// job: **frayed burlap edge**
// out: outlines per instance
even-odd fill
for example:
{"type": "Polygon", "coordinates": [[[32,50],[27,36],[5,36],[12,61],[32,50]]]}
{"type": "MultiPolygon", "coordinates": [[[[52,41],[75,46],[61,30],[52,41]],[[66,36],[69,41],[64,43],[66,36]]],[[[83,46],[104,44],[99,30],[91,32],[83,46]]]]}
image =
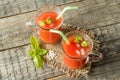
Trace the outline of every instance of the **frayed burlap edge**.
{"type": "MultiPolygon", "coordinates": [[[[82,28],[72,25],[67,24],[63,24],[62,26],[62,30],[65,34],[66,33],[73,30],[83,30],[92,38],[94,43],[92,55],[91,53],[90,58],[88,62],[82,69],[78,69],[74,70],[69,68],[65,66],[62,59],[62,55],[63,51],[62,51],[60,43],[54,44],[47,44],[43,43],[40,39],[39,41],[41,46],[48,50],[49,51],[47,52],[52,51],[55,53],[55,57],[52,59],[48,59],[48,52],[44,57],[45,64],[49,65],[48,66],[61,71],[67,74],[68,76],[76,78],[80,76],[81,75],[82,75],[86,76],[89,71],[90,71],[92,62],[96,62],[101,60],[102,58],[102,56],[99,56],[100,51],[99,53],[98,51],[100,46],[100,41],[97,40],[98,35],[95,36],[94,32],[88,31],[82,28]],[[97,56],[96,58],[96,54],[98,54],[97,56]],[[96,61],[93,59],[97,59],[96,61]]],[[[39,34],[38,36],[37,30],[34,35],[39,38],[39,34]]]]}

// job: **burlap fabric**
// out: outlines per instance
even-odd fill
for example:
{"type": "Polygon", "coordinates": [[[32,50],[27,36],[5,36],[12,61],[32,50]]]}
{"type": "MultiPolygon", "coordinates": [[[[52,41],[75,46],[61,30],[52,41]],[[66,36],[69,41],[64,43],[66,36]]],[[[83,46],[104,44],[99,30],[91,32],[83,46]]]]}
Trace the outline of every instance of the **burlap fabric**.
{"type": "MultiPolygon", "coordinates": [[[[73,77],[79,77],[81,75],[85,75],[90,72],[92,62],[97,62],[101,60],[102,59],[102,55],[99,51],[98,53],[99,49],[100,43],[97,39],[97,36],[99,35],[96,35],[91,31],[83,29],[79,27],[73,26],[75,25],[63,24],[62,26],[62,30],[65,34],[66,33],[70,31],[77,30],[81,30],[79,29],[86,31],[87,34],[88,32],[88,34],[93,40],[94,44],[92,53],[89,55],[90,58],[86,65],[81,69],[75,69],[77,70],[71,69],[67,67],[66,66],[63,61],[63,57],[62,57],[64,53],[61,46],[61,42],[59,42],[55,44],[47,44],[43,42],[40,40],[39,40],[40,44],[44,48],[49,51],[48,52],[44,57],[44,60],[45,64],[46,64],[50,67],[57,69],[67,74],[68,76],[73,77]]],[[[35,34],[38,38],[39,39],[39,36],[37,35],[38,33],[36,32],[35,34]]]]}

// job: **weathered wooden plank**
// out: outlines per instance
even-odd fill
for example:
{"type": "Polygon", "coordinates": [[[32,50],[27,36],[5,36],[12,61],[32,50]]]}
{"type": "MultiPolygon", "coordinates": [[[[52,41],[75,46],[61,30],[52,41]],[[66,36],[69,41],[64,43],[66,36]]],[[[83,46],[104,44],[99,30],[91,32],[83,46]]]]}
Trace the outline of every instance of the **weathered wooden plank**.
{"type": "MultiPolygon", "coordinates": [[[[6,64],[4,64],[3,63],[2,68],[0,64],[1,71],[0,69],[1,73],[1,79],[5,80],[8,80],[7,76],[9,76],[7,74],[8,72],[6,66],[6,64]],[[3,76],[4,76],[4,77],[3,78],[3,76]],[[6,79],[6,78],[7,78],[7,79],[6,79]]],[[[2,63],[6,62],[4,60],[4,53],[3,51],[0,57],[1,63],[2,63]]]]}
{"type": "Polygon", "coordinates": [[[92,66],[92,68],[90,72],[87,77],[88,77],[88,79],[84,76],[82,76],[78,78],[74,79],[75,78],[71,78],[65,75],[55,77],[47,79],[50,80],[119,80],[120,78],[120,64],[118,64],[120,61],[120,57],[119,59],[120,55],[120,52],[116,52],[120,50],[120,46],[119,42],[120,44],[120,39],[118,40],[107,43],[102,46],[101,47],[101,52],[103,53],[104,57],[105,58],[101,61],[97,63],[94,63],[92,66]]]}
{"type": "Polygon", "coordinates": [[[105,7],[97,9],[94,8],[90,9],[85,9],[83,12],[81,9],[80,7],[83,5],[81,3],[79,5],[81,4],[81,6],[79,7],[80,9],[79,9],[75,11],[68,12],[66,13],[69,13],[64,15],[65,17],[65,23],[73,24],[79,26],[86,28],[95,28],[101,26],[103,26],[115,23],[119,23],[120,15],[119,4],[114,5],[110,5],[109,7],[109,5],[105,7]],[[71,14],[70,18],[68,15],[68,14],[71,14]]]}
{"type": "MultiPolygon", "coordinates": [[[[67,3],[72,3],[67,1],[68,2],[66,2],[62,0],[0,0],[0,18],[9,16],[18,14],[28,12],[33,11],[37,9],[43,5],[46,4],[50,3],[51,4],[59,5],[67,3]]],[[[72,0],[72,2],[76,2],[73,0],[72,0]]],[[[78,0],[80,1],[82,0],[78,0]]]]}
{"type": "Polygon", "coordinates": [[[55,4],[58,5],[64,4],[64,0],[59,1],[61,0],[55,0],[55,4]]]}
{"type": "Polygon", "coordinates": [[[100,42],[108,41],[114,39],[112,40],[120,38],[119,32],[116,32],[120,29],[119,25],[120,27],[120,24],[115,24],[113,25],[107,26],[93,29],[93,30],[95,34],[99,34],[98,40],[102,41],[100,42]]]}
{"type": "Polygon", "coordinates": [[[23,1],[19,0],[8,0],[10,1],[6,0],[0,0],[0,18],[4,17],[18,14],[28,12],[33,11],[37,9],[43,5],[47,3],[55,4],[56,5],[62,5],[68,3],[78,2],[79,4],[79,2],[83,4],[82,5],[85,7],[80,7],[82,11],[83,10],[97,8],[104,6],[113,4],[120,3],[120,1],[118,0],[119,1],[115,0],[106,0],[108,1],[102,0],[84,0],[86,1],[82,0],[45,0],[47,1],[43,0],[21,0],[23,1]]]}
{"type": "Polygon", "coordinates": [[[74,0],[64,0],[66,4],[67,3],[74,2],[74,0]]]}
{"type": "Polygon", "coordinates": [[[46,0],[47,4],[55,4],[55,0],[46,0]]]}
{"type": "Polygon", "coordinates": [[[109,80],[107,79],[112,80],[119,80],[120,79],[119,75],[120,75],[119,71],[120,73],[120,64],[118,64],[120,61],[119,56],[120,58],[120,51],[119,53],[120,49],[120,39],[114,41],[112,41],[101,46],[101,52],[103,53],[104,57],[103,61],[99,62],[95,64],[93,64],[93,67],[90,74],[89,75],[90,79],[93,80],[101,80],[99,79],[105,80],[109,80]]]}
{"type": "MultiPolygon", "coordinates": [[[[20,13],[23,13],[28,11],[35,10],[36,9],[36,5],[34,0],[16,0],[18,1],[14,1],[7,3],[9,4],[2,5],[0,6],[0,10],[1,14],[0,12],[0,17],[3,17],[12,15],[20,13]]],[[[6,0],[1,0],[4,1],[8,1],[6,0]]]]}
{"type": "Polygon", "coordinates": [[[8,0],[0,0],[0,5],[4,5],[8,4],[8,0]]]}
{"type": "MultiPolygon", "coordinates": [[[[16,79],[14,71],[14,67],[13,64],[15,64],[8,61],[10,60],[12,56],[11,55],[15,56],[14,55],[13,53],[9,53],[12,51],[5,51],[4,57],[4,61],[9,63],[6,64],[5,62],[6,66],[6,68],[8,72],[7,75],[8,73],[8,79],[16,80],[14,79],[16,79]],[[9,55],[10,55],[10,56],[9,57],[9,55]],[[7,58],[7,59],[6,60],[6,58],[7,58]],[[11,74],[12,73],[14,74],[11,74]]],[[[17,60],[17,59],[16,58],[16,60],[17,60]]]]}
{"type": "Polygon", "coordinates": [[[22,15],[11,17],[10,19],[6,18],[0,20],[0,27],[1,25],[0,30],[2,30],[0,33],[0,38],[1,36],[0,42],[1,40],[0,45],[2,45],[1,48],[3,46],[4,47],[11,48],[9,47],[13,45],[15,46],[13,47],[18,46],[28,43],[29,38],[28,37],[32,34],[26,30],[25,27],[26,22],[30,20],[31,19],[33,19],[34,13],[30,14],[29,13],[27,14],[22,15]],[[20,43],[15,43],[18,41],[20,41],[20,43]],[[6,45],[4,45],[2,44],[6,43],[6,45]],[[26,37],[27,39],[28,40],[25,39],[26,37]],[[18,39],[17,37],[18,35],[18,39]],[[3,40],[4,38],[4,42],[3,40]],[[12,40],[12,44],[11,42],[12,40]],[[10,26],[7,26],[8,25],[10,26]]]}
{"type": "MultiPolygon", "coordinates": [[[[115,4],[117,5],[109,5],[103,8],[92,10],[85,11],[83,12],[79,9],[75,11],[71,11],[66,13],[65,16],[65,23],[74,24],[74,25],[82,27],[86,29],[95,29],[93,32],[101,33],[102,30],[102,34],[101,36],[106,38],[101,38],[100,41],[109,40],[113,38],[111,37],[118,38],[120,37],[119,29],[120,29],[119,25],[120,17],[119,19],[120,15],[119,4],[115,4]],[[102,16],[102,13],[104,13],[104,16],[102,16]],[[117,32],[117,33],[114,32],[118,31],[117,32]],[[107,25],[108,27],[105,26],[107,25]],[[95,28],[97,28],[96,30],[95,28]],[[108,32],[110,33],[107,33],[108,32]]],[[[29,37],[31,34],[31,32],[28,32],[24,27],[26,22],[31,20],[32,21],[34,17],[35,13],[36,12],[32,12],[24,14],[23,14],[6,18],[2,19],[0,19],[0,50],[7,49],[9,48],[18,46],[28,44],[29,42],[29,37]]],[[[70,5],[77,5],[74,3],[70,5]]],[[[81,5],[79,6],[78,4],[79,8],[81,5]]],[[[61,7],[63,7],[62,5],[61,7]]]]}
{"type": "MultiPolygon", "coordinates": [[[[32,0],[33,1],[27,0],[23,0],[21,1],[20,0],[16,1],[12,2],[14,1],[9,2],[7,5],[4,5],[0,6],[0,10],[1,14],[0,12],[0,17],[3,17],[17,14],[22,13],[28,12],[29,11],[33,11],[37,9],[46,3],[54,3],[58,5],[60,4],[64,4],[68,2],[69,1],[58,1],[60,0],[56,1],[58,0],[52,1],[54,0],[49,0],[45,2],[45,0],[34,0],[36,1],[32,0]]],[[[106,6],[106,4],[106,3],[110,1],[107,1],[102,0],[102,1],[91,0],[85,1],[87,0],[80,2],[80,4],[79,3],[75,3],[80,5],[81,5],[80,8],[80,10],[84,10],[82,11],[83,13],[85,9],[86,10],[92,9],[96,9],[100,7],[106,6]]],[[[107,4],[107,5],[111,5],[120,3],[119,0],[117,1],[113,0],[114,3],[111,3],[107,4]]],[[[82,0],[78,0],[80,1],[82,0]]]]}
{"type": "MultiPolygon", "coordinates": [[[[11,55],[12,56],[12,59],[9,56],[6,55],[9,55],[9,50],[6,50],[6,52],[4,52],[5,57],[3,57],[3,59],[5,59],[4,61],[6,61],[4,62],[6,65],[9,65],[9,61],[11,61],[12,63],[15,63],[11,65],[14,65],[14,69],[17,66],[18,67],[17,65],[19,65],[21,69],[22,68],[20,71],[22,72],[20,73],[21,76],[23,74],[24,75],[25,74],[26,77],[23,76],[22,79],[27,79],[30,78],[30,79],[34,79],[34,77],[36,77],[37,74],[38,80],[39,78],[41,79],[41,75],[38,75],[38,72],[40,74],[42,73],[43,75],[42,76],[44,76],[44,78],[48,78],[54,75],[55,73],[58,73],[58,72],[50,72],[51,71],[53,70],[51,68],[49,72],[44,72],[44,70],[43,70],[43,72],[40,73],[39,70],[37,70],[37,73],[35,72],[36,70],[35,70],[35,67],[33,65],[32,61],[27,61],[27,65],[26,65],[26,62],[21,59],[24,59],[26,55],[25,52],[27,52],[27,50],[26,50],[26,46],[25,47],[20,47],[16,49],[14,48],[14,49],[11,49],[12,51],[10,51],[12,54],[11,55]],[[45,77],[45,75],[43,73],[45,73],[46,75],[48,75],[48,74],[53,74],[53,75],[49,75],[49,77],[47,76],[47,77],[45,77]],[[32,72],[32,74],[29,73],[32,72]],[[18,59],[18,57],[20,58],[18,59]],[[18,62],[17,60],[19,60],[18,62]],[[20,63],[20,64],[17,64],[20,63]],[[18,54],[20,54],[18,55],[18,54]],[[25,50],[24,50],[25,49],[25,50]],[[17,53],[17,54],[16,54],[17,53]],[[9,60],[10,59],[10,60],[9,60]],[[16,65],[16,66],[15,66],[16,65]],[[35,72],[35,73],[34,73],[35,72]],[[33,73],[34,73],[34,74],[33,73]],[[28,77],[29,76],[29,77],[28,77]]],[[[107,65],[107,64],[113,63],[117,61],[119,61],[119,56],[120,56],[120,54],[119,54],[120,44],[119,43],[120,43],[120,39],[108,43],[104,43],[104,45],[101,46],[101,52],[103,52],[103,55],[104,55],[104,60],[98,63],[93,66],[93,69],[97,67],[100,67],[100,69],[98,69],[98,72],[96,73],[96,70],[95,70],[95,73],[93,72],[93,74],[96,74],[95,76],[95,78],[91,77],[92,78],[92,80],[99,79],[100,77],[103,76],[104,78],[101,78],[106,80],[108,78],[108,79],[110,78],[110,80],[112,80],[112,79],[117,79],[117,78],[115,78],[117,75],[119,75],[119,73],[117,73],[114,75],[115,77],[113,78],[113,75],[112,78],[110,77],[109,78],[105,76],[109,74],[110,75],[109,73],[105,75],[101,75],[101,76],[99,76],[100,74],[103,74],[104,72],[101,71],[101,72],[99,70],[101,70],[101,69],[105,69],[105,73],[106,73],[106,69],[108,66],[104,67],[101,68],[100,66],[107,65]],[[96,75],[99,74],[99,75],[96,75]],[[98,76],[96,77],[96,76],[98,76]],[[99,73],[100,72],[100,73],[99,73]]],[[[118,66],[115,67],[114,65],[113,69],[112,70],[114,71],[119,68],[118,66]]],[[[44,69],[48,69],[48,67],[44,67],[44,69]]],[[[73,78],[67,78],[72,80],[73,78]]],[[[107,69],[108,72],[109,72],[109,69],[107,69]]],[[[19,72],[15,72],[15,73],[19,73],[19,72]]],[[[64,78],[62,77],[62,79],[60,78],[62,80],[64,78]]],[[[91,75],[92,75],[92,72],[91,72],[91,75]]],[[[2,60],[0,60],[1,61],[3,62],[2,60]]],[[[17,71],[19,71],[18,69],[17,71]]],[[[9,73],[8,71],[7,73],[9,73]]],[[[112,71],[111,73],[113,73],[112,71]]],[[[78,80],[80,79],[78,78],[78,80]]],[[[1,58],[2,59],[2,57],[1,58]]],[[[111,68],[110,69],[111,70],[111,68]]],[[[14,75],[12,74],[12,75],[14,75]]],[[[16,76],[18,76],[16,75],[16,76]]],[[[56,75],[56,76],[58,76],[56,75]]],[[[83,79],[84,80],[84,78],[83,79]]],[[[58,79],[58,80],[60,80],[58,79]]],[[[109,26],[110,27],[110,26],[109,26]]],[[[112,27],[113,27],[113,26],[112,27]]],[[[107,33],[108,34],[108,33],[107,33]]],[[[2,53],[2,52],[1,52],[2,53]]],[[[115,64],[114,64],[115,65],[115,64]]],[[[10,68],[11,69],[11,68],[10,68]]],[[[9,70],[8,70],[9,71],[9,70]]],[[[15,71],[16,71],[16,70],[15,71]]],[[[19,74],[18,75],[19,75],[19,74]]],[[[119,78],[119,77],[118,77],[119,78]]],[[[67,79],[66,80],[67,80],[67,79]]]]}
{"type": "Polygon", "coordinates": [[[106,0],[96,0],[96,2],[98,5],[105,4],[106,4],[106,0]]]}
{"type": "MultiPolygon", "coordinates": [[[[27,46],[22,46],[24,47],[20,47],[4,51],[0,52],[0,69],[2,77],[3,80],[8,79],[17,80],[30,79],[34,80],[35,79],[42,80],[48,78],[50,78],[56,76],[63,75],[64,73],[58,71],[48,67],[45,64],[43,68],[44,69],[35,69],[35,66],[34,66],[32,61],[28,59],[26,59],[27,55],[27,46]]],[[[120,64],[118,64],[120,60],[120,53],[118,52],[120,49],[120,40],[116,40],[109,43],[107,43],[102,46],[101,47],[101,52],[103,53],[104,57],[103,61],[99,62],[94,64],[90,73],[88,77],[91,79],[89,80],[95,80],[99,79],[108,80],[119,79],[119,76],[117,75],[120,75],[119,71],[120,67],[119,68],[120,64]],[[114,75],[111,74],[115,73],[114,74],[114,75]],[[103,74],[104,73],[106,74],[103,74]]],[[[66,76],[55,79],[57,80],[64,80],[62,79],[69,80],[67,79],[73,80],[73,78],[65,77],[66,76]]],[[[81,77],[79,78],[74,80],[80,80],[78,79],[84,80],[85,78],[86,77],[81,77]]]]}
{"type": "MultiPolygon", "coordinates": [[[[74,12],[75,11],[64,14],[69,16],[65,16],[66,23],[75,23],[75,25],[80,26],[84,26],[85,29],[88,29],[95,32],[96,33],[100,34],[99,40],[103,42],[113,40],[113,41],[105,43],[106,44],[101,47],[101,52],[103,52],[105,59],[101,62],[97,63],[93,65],[93,70],[90,75],[91,80],[95,80],[100,79],[107,80],[107,77],[109,80],[118,79],[120,74],[119,71],[119,67],[120,65],[118,64],[120,59],[119,60],[120,54],[119,56],[120,41],[119,43],[120,34],[119,29],[120,31],[119,14],[119,4],[111,4],[113,5],[104,6],[104,8],[95,9],[95,8],[81,12],[80,13],[81,10],[76,13],[74,12]],[[83,15],[78,18],[77,16],[75,17],[76,14],[81,14],[83,15]],[[71,16],[74,18],[70,18],[71,15],[68,15],[72,13],[75,15],[71,16]],[[100,15],[103,13],[104,11],[104,15],[100,15]],[[106,68],[110,66],[110,68],[106,69],[106,68]],[[79,19],[80,21],[82,23],[79,23],[79,19]],[[117,41],[113,39],[118,39],[117,41]],[[90,22],[88,21],[86,20],[90,20],[90,22]],[[111,74],[116,73],[113,75],[111,74]],[[102,67],[103,71],[101,69],[102,67]],[[105,73],[107,74],[102,74],[105,73]],[[89,16],[90,14],[90,18],[89,16]],[[92,20],[91,18],[92,16],[92,20]]],[[[57,76],[63,74],[58,71],[56,71],[53,69],[46,67],[44,68],[43,73],[41,70],[37,70],[37,72],[31,61],[24,61],[20,60],[22,59],[26,56],[25,53],[26,47],[19,47],[17,48],[11,49],[12,51],[7,50],[5,51],[0,52],[0,55],[4,54],[2,55],[4,56],[0,56],[0,63],[4,63],[5,64],[0,64],[2,67],[0,71],[1,71],[2,79],[4,80],[6,79],[7,80],[8,78],[13,80],[16,79],[21,79],[21,80],[30,78],[31,79],[35,79],[37,78],[41,80],[42,79],[49,78],[53,76],[57,76]],[[14,76],[16,77],[12,77],[15,75],[12,72],[18,73],[14,76]],[[11,56],[11,57],[6,55],[9,55],[10,52],[11,56]],[[33,74],[29,73],[31,72],[35,73],[33,74]],[[14,64],[12,63],[13,61],[14,63],[14,64]],[[6,60],[1,60],[4,59],[6,60]],[[9,74],[10,76],[7,75],[9,74]],[[53,75],[49,75],[50,74],[51,74],[53,75]],[[10,64],[9,62],[10,60],[10,64]],[[47,78],[46,76],[47,74],[47,78]]],[[[6,49],[13,47],[24,45],[29,43],[29,37],[31,34],[32,33],[28,32],[23,28],[21,27],[24,27],[26,21],[32,20],[33,16],[34,16],[34,12],[32,12],[30,13],[24,14],[11,17],[2,19],[0,21],[0,46],[1,50],[6,49]]],[[[61,80],[65,79],[66,78],[61,78],[61,80]]],[[[81,5],[79,7],[83,5],[81,3],[81,5]]]]}
{"type": "Polygon", "coordinates": [[[87,78],[84,76],[74,79],[75,78],[71,78],[65,75],[56,77],[54,78],[46,79],[49,80],[119,80],[120,79],[119,75],[120,75],[119,73],[120,71],[118,67],[119,66],[120,66],[120,65],[117,65],[118,62],[119,63],[118,61],[116,64],[116,62],[112,63],[110,65],[108,64],[101,66],[93,69],[91,70],[95,72],[91,72],[88,76],[87,78]],[[94,73],[97,73],[98,71],[99,73],[93,76],[94,73]],[[112,69],[113,67],[117,68],[118,69],[112,69]],[[116,65],[118,66],[116,67],[115,65],[116,65]],[[115,66],[110,66],[113,65],[115,66]],[[108,68],[108,66],[109,66],[109,67],[108,68]],[[104,67],[104,68],[103,69],[103,67],[104,67]],[[113,70],[114,70],[114,71],[113,72],[113,70]],[[100,73],[100,71],[101,71],[101,72],[100,73]],[[102,72],[104,73],[101,73],[102,72]],[[96,77],[96,75],[97,75],[97,76],[96,77]]]}
{"type": "Polygon", "coordinates": [[[107,79],[112,80],[119,80],[120,78],[119,74],[120,75],[119,71],[120,73],[120,69],[119,65],[120,67],[119,63],[118,65],[119,61],[116,62],[112,62],[108,64],[106,64],[102,66],[97,67],[93,69],[92,70],[92,71],[90,75],[89,76],[91,80],[101,80],[99,79],[105,80],[109,80],[107,79]],[[92,73],[93,71],[94,73],[93,75],[92,73]],[[103,67],[104,67],[104,68],[103,69],[103,67]],[[96,75],[97,75],[97,76],[96,77],[96,75]]]}
{"type": "Polygon", "coordinates": [[[24,47],[20,47],[4,51],[0,52],[0,63],[1,79],[4,80],[8,80],[6,79],[13,80],[29,80],[27,79],[36,80],[38,78],[42,80],[46,78],[53,77],[51,76],[56,76],[62,74],[63,74],[63,73],[57,70],[55,70],[46,66],[45,64],[43,67],[43,69],[36,69],[32,61],[30,60],[32,59],[25,59],[28,57],[27,53],[26,49],[27,51],[27,46],[22,46],[24,47]],[[57,73],[59,74],[56,74],[57,73]]]}

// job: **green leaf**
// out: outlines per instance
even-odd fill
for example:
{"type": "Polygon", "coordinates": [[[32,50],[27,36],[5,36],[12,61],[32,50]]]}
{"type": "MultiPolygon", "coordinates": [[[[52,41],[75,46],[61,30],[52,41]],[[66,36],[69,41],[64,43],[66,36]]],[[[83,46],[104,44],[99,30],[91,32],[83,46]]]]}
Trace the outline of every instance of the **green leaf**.
{"type": "Polygon", "coordinates": [[[31,44],[33,49],[37,50],[39,48],[39,44],[37,38],[35,36],[31,36],[30,39],[31,44]]]}
{"type": "Polygon", "coordinates": [[[36,53],[35,52],[34,50],[29,50],[28,53],[31,57],[34,57],[36,53]]]}
{"type": "Polygon", "coordinates": [[[53,21],[53,19],[52,18],[48,18],[46,21],[47,24],[51,24],[53,21]]]}
{"type": "Polygon", "coordinates": [[[45,22],[41,21],[39,22],[40,26],[44,26],[45,24],[45,22]]]}
{"type": "Polygon", "coordinates": [[[39,55],[36,55],[33,60],[36,67],[39,68],[42,66],[43,60],[39,55]]]}
{"type": "Polygon", "coordinates": [[[47,50],[43,49],[39,49],[38,52],[39,55],[45,55],[47,52],[47,50]]]}
{"type": "Polygon", "coordinates": [[[82,37],[80,36],[76,36],[74,40],[75,43],[80,43],[82,41],[82,37]]]}
{"type": "Polygon", "coordinates": [[[85,41],[81,42],[81,44],[82,47],[87,47],[88,45],[89,44],[85,41]]]}

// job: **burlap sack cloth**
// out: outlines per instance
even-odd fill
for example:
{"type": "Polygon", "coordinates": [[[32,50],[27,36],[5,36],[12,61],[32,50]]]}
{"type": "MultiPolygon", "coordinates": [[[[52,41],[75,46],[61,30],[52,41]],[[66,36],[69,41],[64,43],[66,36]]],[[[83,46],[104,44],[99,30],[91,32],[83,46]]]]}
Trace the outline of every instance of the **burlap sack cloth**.
{"type": "MultiPolygon", "coordinates": [[[[63,61],[63,57],[62,57],[64,53],[61,46],[61,42],[59,42],[55,44],[46,44],[40,40],[39,41],[43,48],[44,48],[49,51],[48,52],[44,57],[44,60],[45,64],[46,64],[50,67],[57,69],[67,74],[68,76],[73,77],[79,77],[80,75],[84,75],[88,73],[90,71],[91,65],[92,62],[96,62],[101,60],[102,58],[102,54],[99,52],[98,52],[100,44],[100,42],[95,39],[97,39],[97,35],[95,36],[93,32],[86,31],[86,34],[87,32],[89,36],[93,39],[94,45],[92,53],[89,55],[90,58],[86,65],[81,69],[75,69],[77,70],[71,69],[67,67],[66,66],[63,61]]],[[[75,27],[77,26],[67,24],[63,24],[62,26],[62,30],[65,34],[66,33],[70,31],[76,30],[80,30],[80,29],[85,31],[86,30],[79,28],[81,27],[75,27]]],[[[38,37],[39,40],[39,38],[39,36],[35,34],[39,34],[37,33],[34,34],[38,37]]]]}

